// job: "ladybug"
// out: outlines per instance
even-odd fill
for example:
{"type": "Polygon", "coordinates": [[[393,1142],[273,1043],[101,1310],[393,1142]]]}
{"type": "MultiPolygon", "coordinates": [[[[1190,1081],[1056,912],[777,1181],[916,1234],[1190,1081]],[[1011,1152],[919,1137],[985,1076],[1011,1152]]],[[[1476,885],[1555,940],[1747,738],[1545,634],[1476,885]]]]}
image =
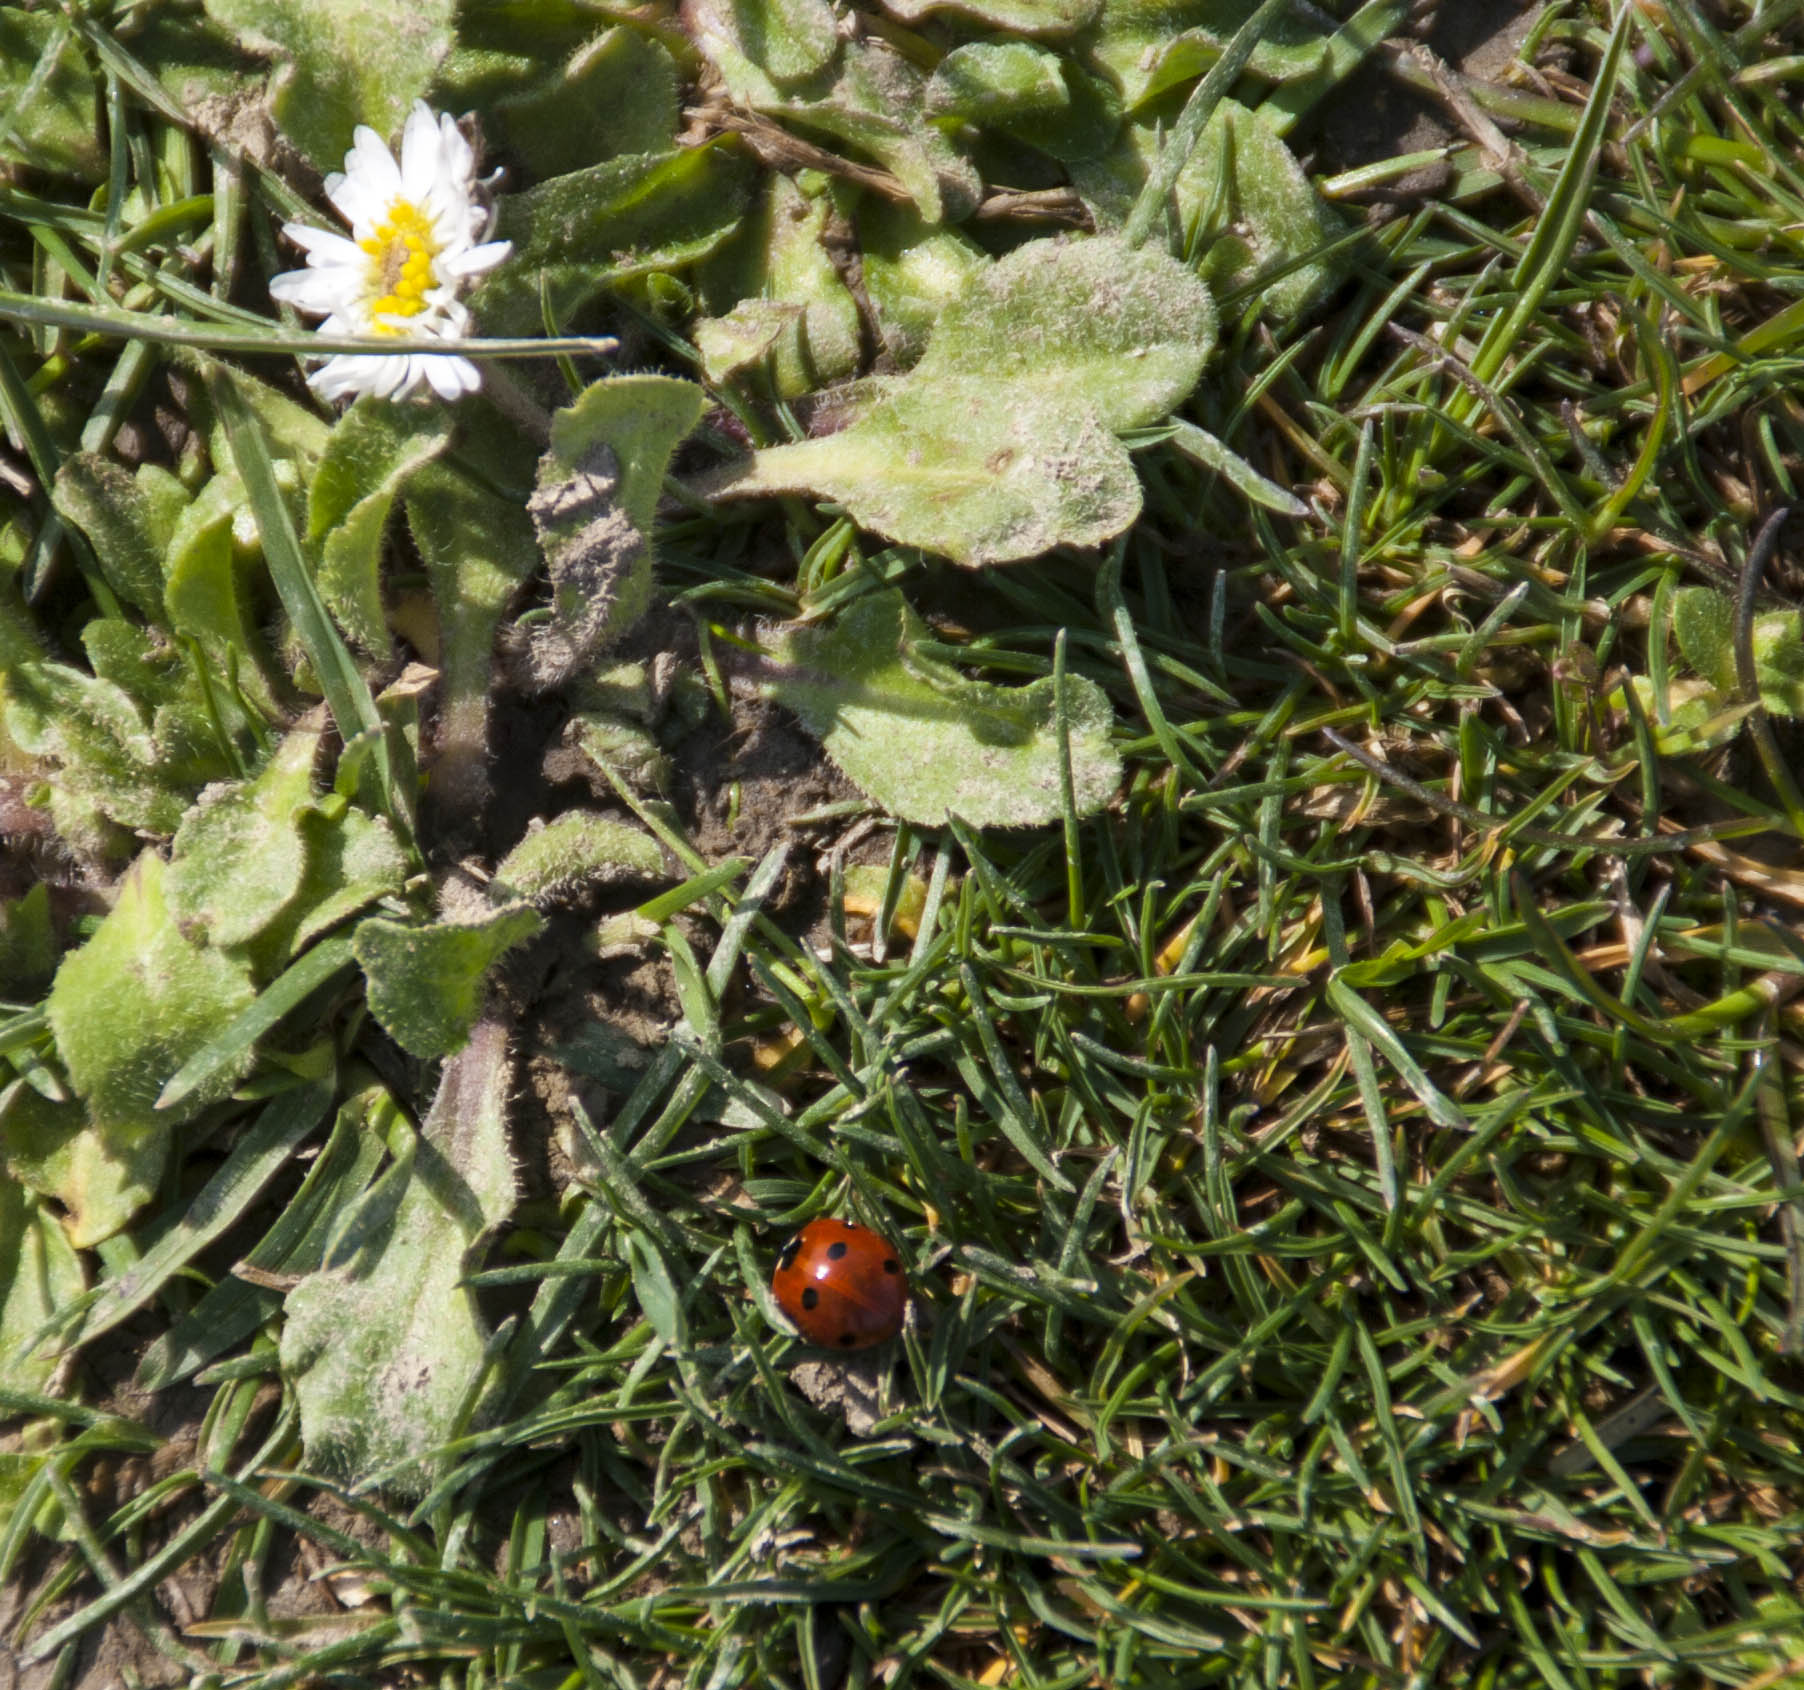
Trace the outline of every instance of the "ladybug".
{"type": "Polygon", "coordinates": [[[900,1331],[908,1298],[907,1280],[894,1247],[877,1232],[845,1220],[816,1219],[806,1224],[778,1255],[771,1288],[779,1307],[809,1342],[833,1348],[856,1349],[886,1342],[900,1331]]]}

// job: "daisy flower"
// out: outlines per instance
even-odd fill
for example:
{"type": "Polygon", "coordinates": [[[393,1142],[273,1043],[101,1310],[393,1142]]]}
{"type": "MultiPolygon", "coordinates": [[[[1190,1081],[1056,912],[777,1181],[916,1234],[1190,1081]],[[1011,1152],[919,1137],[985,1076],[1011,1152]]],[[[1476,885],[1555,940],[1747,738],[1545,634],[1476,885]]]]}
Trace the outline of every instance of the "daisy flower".
{"type": "MultiPolygon", "coordinates": [[[[307,254],[307,268],[278,275],[270,283],[271,297],[324,320],[317,331],[325,336],[389,336],[400,342],[461,340],[471,328],[471,314],[457,297],[463,286],[510,255],[511,242],[485,240],[493,216],[477,199],[474,151],[452,120],[416,100],[404,126],[399,164],[381,138],[368,126],[358,126],[342,172],[326,178],[326,196],[350,226],[350,236],[297,223],[286,224],[283,232],[307,254]]],[[[461,357],[404,351],[334,356],[309,376],[309,385],[328,401],[367,393],[383,398],[404,399],[423,386],[447,401],[477,390],[481,381],[475,365],[461,357]]]]}

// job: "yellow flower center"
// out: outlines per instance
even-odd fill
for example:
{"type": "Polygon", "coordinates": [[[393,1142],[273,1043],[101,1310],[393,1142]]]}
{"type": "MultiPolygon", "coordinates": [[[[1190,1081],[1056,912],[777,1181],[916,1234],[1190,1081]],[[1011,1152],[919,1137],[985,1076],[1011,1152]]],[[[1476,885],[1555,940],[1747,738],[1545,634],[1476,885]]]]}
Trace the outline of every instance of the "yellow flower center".
{"type": "Polygon", "coordinates": [[[425,296],[433,282],[432,265],[436,252],[428,220],[414,204],[398,198],[390,207],[387,220],[359,245],[369,258],[372,290],[379,287],[383,293],[370,305],[377,332],[401,333],[396,326],[383,320],[390,317],[410,318],[426,310],[425,296]]]}

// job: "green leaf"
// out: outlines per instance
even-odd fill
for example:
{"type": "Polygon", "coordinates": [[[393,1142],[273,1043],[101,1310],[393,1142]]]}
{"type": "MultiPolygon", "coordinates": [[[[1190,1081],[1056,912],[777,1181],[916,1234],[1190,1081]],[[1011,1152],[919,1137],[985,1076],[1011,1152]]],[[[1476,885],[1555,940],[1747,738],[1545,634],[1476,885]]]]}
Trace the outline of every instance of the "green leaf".
{"type": "Polygon", "coordinates": [[[339,170],[357,124],[367,124],[386,140],[397,132],[413,100],[426,92],[453,39],[453,0],[411,0],[403,21],[391,11],[354,0],[204,0],[208,15],[235,33],[242,47],[275,60],[272,114],[289,139],[321,170],[339,170]]]}
{"type": "Polygon", "coordinates": [[[290,960],[334,926],[379,899],[400,894],[410,871],[410,861],[386,821],[352,806],[335,820],[317,808],[303,812],[299,821],[306,843],[304,877],[282,920],[265,934],[257,947],[260,960],[266,946],[278,963],[290,960]]]}
{"type": "Polygon", "coordinates": [[[236,473],[216,473],[177,518],[167,549],[164,595],[165,622],[177,633],[194,639],[208,658],[221,667],[234,650],[243,661],[239,682],[268,716],[278,714],[265,672],[275,667],[258,625],[246,576],[258,545],[255,523],[249,517],[244,487],[236,473]]]}
{"type": "Polygon", "coordinates": [[[925,96],[926,109],[931,116],[956,118],[979,124],[1001,123],[1016,117],[1041,117],[1064,112],[1071,102],[1059,55],[1019,41],[991,43],[973,43],[956,48],[940,62],[928,84],[925,96]]]}
{"type": "Polygon", "coordinates": [[[355,1481],[382,1475],[385,1485],[408,1494],[423,1493],[440,1471],[433,1452],[467,1428],[478,1394],[489,1331],[471,1291],[460,1283],[481,1240],[510,1215],[516,1198],[505,1125],[510,1076],[505,1029],[493,1021],[478,1028],[465,1050],[449,1062],[414,1151],[386,1177],[388,1203],[376,1210],[354,1250],[338,1245],[328,1266],[304,1280],[287,1296],[280,1350],[281,1367],[297,1396],[308,1461],[355,1481]]]}
{"type": "Polygon", "coordinates": [[[524,654],[525,680],[532,690],[544,690],[570,680],[588,666],[604,646],[634,624],[650,604],[653,563],[651,536],[656,506],[673,451],[700,418],[705,396],[695,383],[649,374],[613,376],[597,382],[552,419],[551,446],[539,465],[539,482],[528,506],[549,565],[553,594],[550,622],[533,627],[524,654]]]}
{"type": "Polygon", "coordinates": [[[635,1295],[649,1326],[668,1347],[679,1348],[686,1344],[687,1335],[680,1294],[656,1239],[643,1231],[628,1226],[621,1234],[630,1266],[635,1295]]]}
{"type": "Polygon", "coordinates": [[[1174,418],[1166,425],[1172,429],[1171,443],[1182,453],[1219,474],[1251,502],[1300,520],[1309,516],[1309,508],[1293,494],[1269,480],[1212,434],[1180,418],[1174,418]]]}
{"type": "MultiPolygon", "coordinates": [[[[1198,271],[1218,294],[1256,288],[1265,274],[1307,258],[1345,233],[1345,222],[1323,199],[1266,116],[1225,98],[1204,130],[1196,151],[1178,179],[1177,196],[1182,222],[1189,228],[1208,206],[1217,207],[1215,224],[1200,231],[1205,246],[1198,271]]],[[[1338,278],[1328,263],[1306,262],[1262,290],[1261,307],[1279,320],[1299,314],[1338,278]]]]}
{"type": "Polygon", "coordinates": [[[776,84],[792,84],[805,81],[830,67],[841,45],[832,7],[823,0],[691,0],[686,25],[702,43],[723,37],[732,41],[739,52],[776,84]]]}
{"type": "Polygon", "coordinates": [[[1141,510],[1140,483],[1126,450],[1081,402],[1034,390],[1019,393],[974,379],[902,389],[839,433],[757,453],[746,467],[709,485],[716,494],[804,493],[841,502],[860,525],[890,540],[940,553],[969,568],[1040,556],[1058,545],[1097,546],[1129,527],[1141,510]]]}
{"type": "Polygon", "coordinates": [[[446,408],[393,404],[364,397],[339,420],[314,473],[309,490],[306,539],[319,558],[316,578],[321,596],[348,637],[367,653],[385,654],[390,646],[379,581],[382,541],[396,495],[414,473],[448,448],[453,433],[446,408]]]}
{"type": "Polygon", "coordinates": [[[971,285],[947,307],[914,379],[923,386],[942,379],[956,385],[971,380],[1081,399],[1115,432],[1154,423],[1189,396],[1215,341],[1215,312],[1208,292],[1183,265],[1163,254],[1129,248],[1106,237],[1080,241],[1053,239],[1028,243],[974,277],[971,285]]]}
{"type": "MultiPolygon", "coordinates": [[[[971,681],[910,649],[923,631],[899,593],[887,590],[860,599],[829,628],[798,628],[783,635],[774,653],[787,672],[767,684],[770,695],[795,712],[835,762],[860,789],[899,818],[924,825],[941,825],[951,813],[976,826],[1034,826],[1052,821],[1062,813],[1059,736],[1054,681],[1050,677],[1018,689],[971,681]]],[[[1121,779],[1121,761],[1111,745],[1112,710],[1102,690],[1080,675],[1066,678],[1074,802],[1080,816],[1105,805],[1121,779]]]]}
{"type": "MultiPolygon", "coordinates": [[[[444,691],[430,793],[435,805],[454,814],[478,815],[488,799],[487,738],[490,693],[495,671],[495,634],[504,611],[543,562],[532,524],[518,499],[504,497],[443,463],[426,465],[410,482],[405,498],[408,526],[428,571],[439,632],[438,662],[444,691]]],[[[473,446],[488,461],[514,466],[481,427],[478,412],[473,446]]],[[[530,474],[531,456],[521,453],[520,480],[530,474]]]]}
{"type": "Polygon", "coordinates": [[[0,141],[0,159],[32,168],[94,181],[105,175],[106,153],[100,142],[95,84],[64,16],[55,12],[9,7],[0,12],[0,111],[6,119],[0,141]]]}
{"type": "Polygon", "coordinates": [[[78,1103],[57,1104],[28,1087],[13,1087],[0,1118],[0,1141],[8,1171],[31,1191],[55,1200],[61,1207],[68,1241],[77,1248],[88,1248],[118,1233],[153,1196],[167,1163],[168,1141],[161,1133],[103,1131],[90,1126],[87,1111],[78,1103]]]}
{"type": "Polygon", "coordinates": [[[226,1072],[178,1113],[156,1114],[156,1097],[176,1069],[253,998],[248,971],[242,963],[189,940],[166,902],[166,867],[155,851],[145,851],[123,878],[115,905],[86,944],[63,959],[45,1007],[57,1046],[75,1090],[87,1102],[94,1129],[111,1134],[163,1133],[227,1092],[238,1073],[226,1072]]]}
{"type": "Polygon", "coordinates": [[[496,868],[490,891],[497,901],[524,900],[540,906],[594,883],[631,879],[668,879],[661,848],[653,837],[637,826],[610,820],[591,812],[571,810],[527,834],[496,868]]]}
{"type": "Polygon", "coordinates": [[[249,1062],[256,1042],[312,993],[354,962],[350,940],[339,936],[313,948],[268,987],[173,1075],[158,1096],[157,1108],[164,1111],[179,1106],[191,1094],[209,1087],[220,1073],[241,1071],[249,1062]]]}
{"type": "Polygon", "coordinates": [[[186,799],[161,776],[159,748],[139,706],[116,684],[61,663],[20,663],[0,671],[0,707],[7,732],[20,750],[53,764],[56,792],[125,827],[164,834],[173,833],[186,807],[186,799]]]}
{"type": "Polygon", "coordinates": [[[58,514],[88,537],[104,577],[119,596],[159,624],[164,620],[164,560],[179,514],[189,501],[185,488],[166,471],[146,465],[134,475],[112,460],[87,451],[72,454],[58,468],[52,498],[58,514]]]}
{"type": "Polygon", "coordinates": [[[332,1101],[330,1086],[319,1083],[297,1087],[269,1103],[233,1145],[227,1157],[188,1204],[140,1257],[108,1280],[84,1311],[70,1342],[87,1344],[134,1313],[212,1242],[226,1232],[257,1199],[300,1144],[323,1121],[332,1101]]]}
{"type": "Polygon", "coordinates": [[[374,798],[393,826],[411,838],[415,801],[413,761],[400,737],[386,732],[368,686],[327,613],[302,550],[252,392],[241,388],[235,375],[216,365],[209,369],[209,390],[219,410],[263,546],[270,575],[296,633],[315,671],[341,737],[348,742],[366,731],[377,735],[372,761],[374,798]]]}
{"type": "MultiPolygon", "coordinates": [[[[1705,587],[1685,587],[1673,596],[1672,629],[1685,660],[1727,700],[1740,694],[1734,645],[1735,604],[1727,595],[1705,587]]],[[[1752,640],[1755,675],[1763,706],[1771,714],[1789,717],[1804,715],[1804,630],[1797,610],[1759,612],[1753,619],[1752,640]]]]}
{"type": "Polygon", "coordinates": [[[972,239],[957,230],[927,225],[912,207],[869,202],[860,206],[857,219],[865,290],[877,314],[885,347],[904,365],[917,360],[945,308],[974,283],[975,273],[988,267],[992,260],[972,239]]]}
{"type": "Polygon", "coordinates": [[[715,142],[688,149],[625,155],[542,183],[502,202],[497,234],[516,246],[509,263],[494,270],[473,298],[472,307],[487,331],[496,334],[541,333],[546,319],[562,323],[599,291],[627,277],[681,268],[707,256],[733,233],[747,204],[755,172],[744,154],[715,142]]]}
{"type": "MultiPolygon", "coordinates": [[[[1206,71],[1257,7],[1258,0],[1105,0],[1091,51],[1096,61],[1114,78],[1131,108],[1206,71]]],[[[1283,81],[1311,74],[1324,63],[1334,20],[1314,21],[1292,8],[1273,23],[1254,50],[1248,65],[1254,73],[1271,81],[1283,81]]]]}
{"type": "Polygon", "coordinates": [[[252,998],[247,969],[223,955],[195,945],[182,934],[165,904],[163,862],[147,850],[124,877],[113,909],[84,946],[64,957],[45,1006],[69,1080],[86,1107],[52,1105],[28,1090],[15,1090],[3,1124],[8,1161],[15,1176],[66,1206],[71,1241],[85,1247],[115,1233],[153,1194],[167,1156],[170,1130],[228,1091],[246,1064],[222,1071],[180,1110],[157,1115],[155,1097],[176,1069],[252,998]]]}
{"type": "Polygon", "coordinates": [[[437,1059],[461,1048],[481,1012],[484,984],[489,968],[507,949],[535,935],[543,924],[540,917],[526,906],[511,906],[470,924],[413,925],[375,916],[364,921],[353,932],[355,956],[367,975],[370,1011],[403,1049],[423,1060],[437,1059]]]}
{"type": "MultiPolygon", "coordinates": [[[[85,1290],[81,1261],[59,1225],[16,1180],[0,1170],[0,1384],[10,1390],[35,1391],[45,1389],[58,1359],[50,1347],[28,1352],[25,1348],[57,1311],[75,1300],[85,1290]]],[[[4,1524],[5,1499],[0,1496],[0,1530],[4,1524]]]]}
{"type": "Polygon", "coordinates": [[[1140,486],[1126,453],[1109,433],[1156,422],[1191,391],[1213,342],[1214,313],[1207,291],[1186,268],[1163,254],[1102,240],[1029,242],[998,263],[975,272],[965,290],[945,308],[925,356],[910,376],[890,388],[851,426],[833,435],[769,449],[711,479],[714,493],[809,492],[842,502],[861,524],[893,540],[938,551],[967,566],[1022,560],[1061,545],[1096,546],[1126,528],[1140,512],[1140,486]]]}
{"type": "Polygon", "coordinates": [[[808,128],[821,131],[874,158],[898,178],[927,222],[958,221],[976,208],[983,184],[974,167],[943,133],[925,120],[925,77],[898,52],[871,36],[845,41],[831,66],[803,82],[780,83],[758,62],[762,43],[745,34],[737,7],[716,3],[695,8],[688,17],[696,45],[714,64],[735,103],[791,119],[808,128]]]}
{"type": "MultiPolygon", "coordinates": [[[[256,418],[266,455],[278,463],[288,460],[294,465],[292,481],[284,479],[284,486],[303,486],[329,443],[333,425],[313,407],[237,368],[229,372],[232,389],[240,408],[256,418]]],[[[204,394],[193,400],[200,415],[211,409],[214,419],[208,435],[208,447],[217,471],[243,476],[235,452],[236,422],[222,406],[210,378],[204,394]]],[[[241,538],[248,542],[256,539],[256,525],[241,488],[234,497],[234,508],[241,512],[241,538]]],[[[212,378],[218,366],[203,361],[198,365],[201,375],[212,378]]]]}
{"type": "MultiPolygon", "coordinates": [[[[442,69],[437,85],[438,102],[448,110],[481,109],[496,138],[523,160],[531,180],[543,181],[622,154],[657,153],[671,146],[680,125],[678,74],[665,46],[624,25],[580,40],[560,59],[551,42],[519,44],[518,14],[512,15],[512,52],[457,47],[442,69]]],[[[480,21],[466,15],[459,27],[466,43],[480,21]]]]}
{"type": "Polygon", "coordinates": [[[907,22],[916,22],[936,12],[952,12],[997,30],[1033,36],[1069,35],[1094,20],[1099,10],[1100,0],[884,0],[884,10],[907,22]]]}
{"type": "Polygon", "coordinates": [[[37,996],[36,988],[47,981],[55,969],[57,953],[55,934],[51,916],[47,883],[39,881],[17,899],[0,899],[0,996],[29,1000],[37,996]]]}
{"type": "Polygon", "coordinates": [[[313,803],[312,775],[322,735],[298,729],[287,737],[255,779],[208,789],[184,818],[174,841],[166,888],[170,911],[188,930],[200,929],[215,946],[243,946],[277,921],[302,887],[307,851],[300,826],[300,814],[313,803]]]}
{"type": "Polygon", "coordinates": [[[773,352],[772,381],[778,395],[794,398],[853,375],[861,359],[861,325],[857,305],[822,243],[831,206],[825,194],[809,201],[788,177],[773,174],[760,216],[750,222],[741,239],[707,266],[704,281],[710,297],[725,292],[738,302],[722,327],[704,320],[693,331],[708,380],[717,384],[753,358],[773,352]]]}

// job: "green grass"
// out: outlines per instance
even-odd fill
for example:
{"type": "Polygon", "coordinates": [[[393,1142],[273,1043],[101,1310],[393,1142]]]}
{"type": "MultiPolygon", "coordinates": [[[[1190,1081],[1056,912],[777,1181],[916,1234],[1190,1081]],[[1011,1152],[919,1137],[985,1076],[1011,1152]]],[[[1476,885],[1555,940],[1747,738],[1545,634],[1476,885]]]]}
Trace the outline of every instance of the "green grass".
{"type": "MultiPolygon", "coordinates": [[[[133,1672],[225,1686],[1075,1686],[1804,1684],[1804,1208],[1796,1152],[1803,958],[1795,722],[1744,713],[1704,750],[1660,751],[1686,663],[1665,632],[1673,593],[1701,583],[1789,606],[1802,580],[1788,548],[1750,556],[1762,519],[1800,496],[1804,6],[1665,5],[1665,26],[1581,3],[1549,5],[1530,46],[1565,79],[1521,86],[1511,189],[1474,143],[1433,198],[1372,220],[1324,309],[1275,322],[1226,297],[1222,347],[1185,415],[1313,511],[1291,521],[1165,441],[1138,451],[1146,514],[1110,551],[973,574],[845,532],[803,501],[670,517],[659,590],[700,628],[722,701],[752,720],[731,656],[763,620],[822,614],[882,581],[934,622],[936,655],[997,683],[1082,674],[1108,693],[1127,776],[1103,814],[1009,834],[881,821],[852,844],[882,875],[878,907],[923,912],[873,947],[869,920],[843,912],[845,814],[795,827],[755,865],[649,905],[676,1031],[596,1121],[567,1120],[566,1184],[533,1197],[469,1272],[495,1316],[489,1419],[454,1442],[423,1499],[310,1466],[277,1355],[284,1254],[254,1210],[214,1245],[190,1205],[254,1116],[208,1117],[130,1228],[88,1254],[89,1280],[118,1321],[44,1391],[0,1390],[1,1466],[0,1627],[75,1683],[102,1632],[140,1638],[133,1672]],[[919,1318],[878,1361],[859,1429],[801,1394],[765,1286],[787,1231],[820,1212],[876,1224],[903,1247],[919,1318]],[[119,1379],[246,1255],[249,1325],[187,1383],[127,1401],[119,1379]],[[811,937],[781,912],[778,888],[820,855],[828,916],[811,937]],[[345,1568],[341,1607],[295,1574],[345,1568]],[[1615,53],[1615,92],[1575,101],[1615,53]],[[139,1264],[175,1264],[128,1306],[139,1264]]],[[[57,440],[146,414],[137,344],[35,328],[19,313],[0,347],[11,462],[47,476],[57,440]]],[[[322,967],[310,1014],[362,1110],[321,1135],[293,1224],[325,1226],[434,1095],[424,1066],[359,1067],[371,1029],[322,967]]],[[[13,294],[75,298],[106,248],[105,214],[46,183],[0,187],[0,259],[13,294]]],[[[108,577],[38,503],[17,500],[8,569],[44,596],[9,611],[63,642],[117,601],[108,577]]],[[[131,119],[114,182],[139,181],[175,129],[115,81],[131,119]]],[[[19,1087],[47,1053],[37,996],[18,995],[0,1040],[19,1087]]],[[[677,810],[631,795],[690,875],[712,868],[677,810]]],[[[349,660],[340,676],[360,719],[376,710],[349,660]]],[[[518,1053],[549,1048],[524,1005],[518,1053]]]]}

